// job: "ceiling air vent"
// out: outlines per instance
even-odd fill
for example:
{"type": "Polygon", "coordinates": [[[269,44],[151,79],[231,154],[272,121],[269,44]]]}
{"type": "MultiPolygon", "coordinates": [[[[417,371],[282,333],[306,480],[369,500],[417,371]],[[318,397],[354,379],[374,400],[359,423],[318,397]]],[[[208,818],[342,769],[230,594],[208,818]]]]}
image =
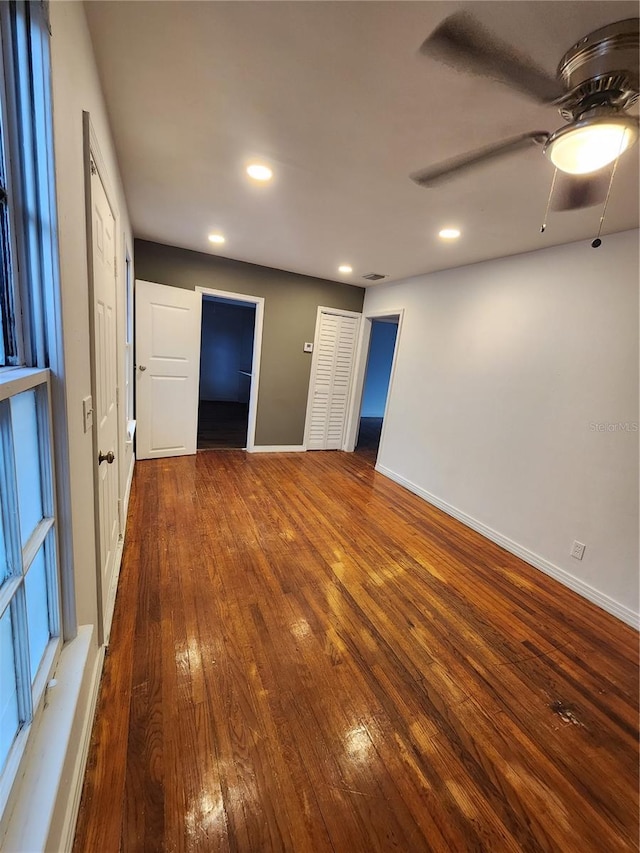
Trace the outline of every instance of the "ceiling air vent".
{"type": "Polygon", "coordinates": [[[368,274],[362,276],[362,277],[367,280],[372,281],[378,281],[383,279],[387,277],[387,276],[383,274],[374,273],[370,273],[368,274]]]}

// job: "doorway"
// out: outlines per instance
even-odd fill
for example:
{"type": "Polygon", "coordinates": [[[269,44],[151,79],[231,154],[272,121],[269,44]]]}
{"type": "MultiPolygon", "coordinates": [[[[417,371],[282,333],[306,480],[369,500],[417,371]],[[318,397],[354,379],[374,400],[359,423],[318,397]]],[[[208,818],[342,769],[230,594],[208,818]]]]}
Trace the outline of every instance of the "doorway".
{"type": "Polygon", "coordinates": [[[398,334],[399,316],[372,318],[359,420],[355,451],[371,457],[373,461],[377,458],[381,437],[392,371],[396,343],[398,334]]]}
{"type": "Polygon", "coordinates": [[[197,444],[198,450],[229,448],[243,449],[247,447],[253,377],[254,345],[256,326],[256,303],[220,296],[203,294],[202,311],[197,444]]]}
{"type": "Polygon", "coordinates": [[[94,490],[94,506],[98,611],[98,631],[100,644],[108,642],[117,586],[123,542],[120,519],[120,465],[118,379],[118,313],[117,252],[118,215],[108,175],[88,113],[83,112],[83,122],[88,259],[90,306],[90,343],[91,395],[83,401],[85,434],[91,429],[95,469],[94,490]]]}
{"type": "Polygon", "coordinates": [[[198,420],[203,302],[205,298],[218,297],[231,302],[251,305],[254,311],[252,354],[249,370],[250,382],[247,425],[242,446],[249,452],[254,451],[264,305],[264,298],[199,287],[191,290],[136,279],[136,437],[136,459],[146,459],[195,454],[197,449],[198,420]]]}

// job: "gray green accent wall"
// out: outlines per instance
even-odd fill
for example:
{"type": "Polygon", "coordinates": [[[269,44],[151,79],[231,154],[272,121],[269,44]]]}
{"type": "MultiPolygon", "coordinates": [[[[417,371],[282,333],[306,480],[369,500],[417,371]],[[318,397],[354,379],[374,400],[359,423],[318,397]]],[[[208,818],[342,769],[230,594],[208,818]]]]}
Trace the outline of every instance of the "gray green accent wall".
{"type": "Polygon", "coordinates": [[[313,341],[318,305],[361,312],[364,299],[364,288],[301,275],[138,239],[134,245],[135,278],[191,290],[198,286],[247,295],[264,297],[264,319],[255,445],[260,446],[303,444],[307,400],[312,355],[303,352],[304,341],[313,341]]]}

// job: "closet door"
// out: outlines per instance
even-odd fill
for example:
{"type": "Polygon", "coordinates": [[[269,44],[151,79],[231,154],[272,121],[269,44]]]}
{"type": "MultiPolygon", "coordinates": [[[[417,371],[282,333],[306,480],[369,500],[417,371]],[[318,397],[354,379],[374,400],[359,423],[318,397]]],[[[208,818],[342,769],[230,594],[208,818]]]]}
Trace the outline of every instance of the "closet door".
{"type": "Polygon", "coordinates": [[[310,383],[310,391],[307,414],[306,446],[308,450],[335,450],[342,449],[351,390],[356,348],[361,315],[353,313],[321,308],[317,324],[310,383]]]}

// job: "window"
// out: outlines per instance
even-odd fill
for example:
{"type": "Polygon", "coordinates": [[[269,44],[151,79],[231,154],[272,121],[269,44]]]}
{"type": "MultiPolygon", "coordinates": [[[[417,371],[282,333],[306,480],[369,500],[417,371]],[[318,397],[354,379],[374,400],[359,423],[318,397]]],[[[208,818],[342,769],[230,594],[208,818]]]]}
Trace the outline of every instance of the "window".
{"type": "MultiPolygon", "coordinates": [[[[5,147],[4,142],[6,133],[7,121],[6,98],[2,98],[2,108],[0,112],[0,367],[18,363],[18,356],[15,323],[14,297],[15,291],[13,285],[11,239],[10,226],[8,173],[5,155],[5,147]]],[[[0,61],[0,85],[5,92],[3,69],[0,61]]]]}
{"type": "Polygon", "coordinates": [[[15,370],[0,383],[0,762],[0,806],[4,804],[23,751],[30,724],[44,696],[47,681],[58,651],[60,630],[56,532],[54,504],[48,370],[15,370]]]}
{"type": "Polygon", "coordinates": [[[54,469],[52,381],[59,351],[54,303],[59,296],[51,134],[48,26],[45,3],[7,2],[0,4],[0,506],[0,818],[19,770],[33,724],[43,708],[47,687],[61,647],[60,566],[54,469]]]}

